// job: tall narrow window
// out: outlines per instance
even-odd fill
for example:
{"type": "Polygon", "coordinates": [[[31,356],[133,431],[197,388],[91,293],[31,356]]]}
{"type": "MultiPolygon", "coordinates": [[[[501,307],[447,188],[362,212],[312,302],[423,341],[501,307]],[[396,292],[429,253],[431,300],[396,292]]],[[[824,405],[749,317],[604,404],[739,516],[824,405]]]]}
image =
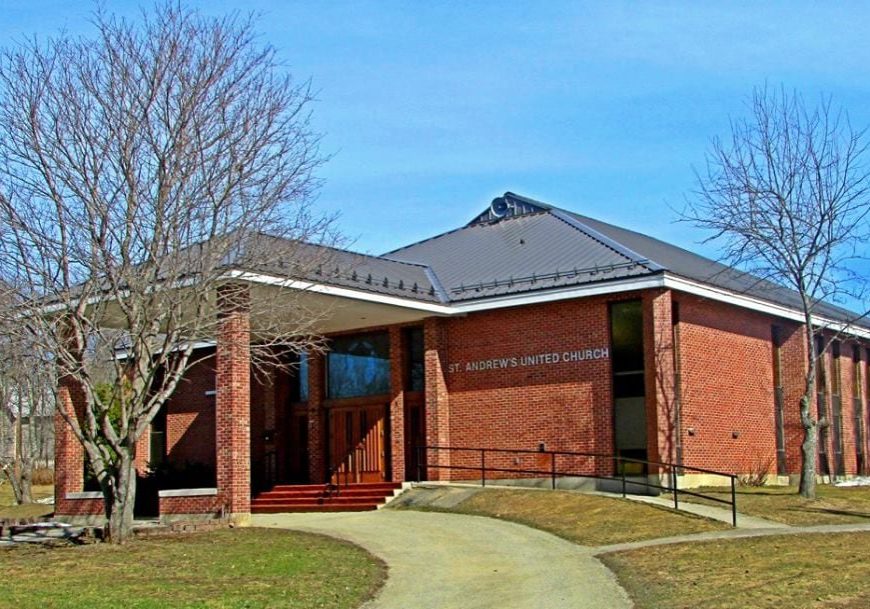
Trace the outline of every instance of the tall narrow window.
{"type": "Polygon", "coordinates": [[[831,382],[831,408],[832,412],[831,431],[831,437],[833,445],[835,470],[838,475],[845,475],[845,467],[843,449],[842,402],[841,373],[841,345],[839,341],[834,341],[831,346],[832,367],[831,382]]]}
{"type": "Polygon", "coordinates": [[[405,386],[408,391],[423,391],[425,387],[424,343],[423,329],[418,327],[404,329],[404,341],[406,353],[405,362],[405,386]]]}
{"type": "MultiPolygon", "coordinates": [[[[614,439],[617,454],[624,457],[645,460],[647,456],[644,368],[643,329],[643,312],[640,300],[612,303],[610,307],[614,411],[614,439]]],[[[629,464],[624,467],[628,473],[642,473],[643,467],[629,464]]]]}
{"type": "MultiPolygon", "coordinates": [[[[816,365],[817,414],[819,419],[827,419],[827,385],[825,359],[826,361],[826,354],[824,350],[824,338],[820,335],[815,335],[815,348],[817,356],[816,365]]],[[[830,475],[831,471],[828,458],[828,428],[825,426],[820,428],[818,438],[819,468],[820,473],[824,475],[830,475]]]]}
{"type": "Polygon", "coordinates": [[[783,333],[781,327],[774,325],[771,329],[773,352],[774,403],[776,432],[777,470],[778,475],[785,475],[787,471],[784,424],[784,393],[782,363],[783,333]]]}
{"type": "Polygon", "coordinates": [[[676,464],[683,465],[682,414],[682,387],[680,311],[678,302],[672,302],[672,330],[673,352],[674,378],[674,403],[673,407],[674,411],[674,419],[676,459],[676,464]]]}
{"type": "Polygon", "coordinates": [[[308,401],[309,387],[309,372],[308,357],[306,353],[299,353],[294,368],[291,375],[290,394],[290,400],[295,403],[308,401]]]}
{"type": "Polygon", "coordinates": [[[149,467],[153,469],[162,465],[165,460],[167,448],[167,441],[166,437],[167,427],[167,404],[164,404],[160,409],[152,421],[150,432],[150,444],[149,467]]]}
{"type": "Polygon", "coordinates": [[[864,442],[865,432],[864,427],[863,386],[861,360],[861,348],[857,345],[853,345],[852,351],[853,371],[853,421],[856,455],[856,473],[862,474],[866,469],[864,450],[864,442]]]}

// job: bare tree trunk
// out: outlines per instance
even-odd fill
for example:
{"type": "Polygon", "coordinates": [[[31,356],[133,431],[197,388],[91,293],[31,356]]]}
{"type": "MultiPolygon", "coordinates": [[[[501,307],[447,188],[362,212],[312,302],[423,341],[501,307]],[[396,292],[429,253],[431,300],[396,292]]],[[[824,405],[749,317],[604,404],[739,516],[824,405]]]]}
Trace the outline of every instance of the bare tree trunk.
{"type": "Polygon", "coordinates": [[[132,531],[134,516],[134,511],[136,488],[136,473],[134,456],[126,451],[122,451],[118,458],[118,469],[114,484],[110,486],[109,494],[106,498],[108,525],[108,539],[113,543],[123,543],[128,539],[132,531]]]}
{"type": "Polygon", "coordinates": [[[816,495],[816,459],[818,432],[817,426],[810,415],[810,407],[811,397],[805,394],[801,399],[800,406],[802,423],[804,430],[804,437],[801,446],[802,461],[799,493],[802,497],[813,499],[816,495]]]}
{"type": "Polygon", "coordinates": [[[24,437],[23,430],[23,417],[20,408],[15,424],[15,454],[14,463],[12,469],[12,486],[17,504],[28,504],[33,503],[32,490],[32,478],[33,462],[28,450],[27,452],[23,444],[24,437]]]}

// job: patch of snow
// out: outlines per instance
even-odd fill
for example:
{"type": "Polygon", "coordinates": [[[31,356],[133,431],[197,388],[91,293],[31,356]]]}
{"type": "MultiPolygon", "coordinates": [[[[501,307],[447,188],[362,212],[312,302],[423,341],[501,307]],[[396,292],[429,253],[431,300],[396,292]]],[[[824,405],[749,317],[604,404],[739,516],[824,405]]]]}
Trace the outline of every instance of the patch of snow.
{"type": "Polygon", "coordinates": [[[866,486],[870,486],[870,476],[859,476],[848,480],[837,482],[834,485],[838,487],[851,487],[866,486]]]}
{"type": "Polygon", "coordinates": [[[35,503],[40,504],[49,505],[53,505],[54,503],[54,498],[52,497],[47,497],[45,498],[36,500],[35,503]]]}

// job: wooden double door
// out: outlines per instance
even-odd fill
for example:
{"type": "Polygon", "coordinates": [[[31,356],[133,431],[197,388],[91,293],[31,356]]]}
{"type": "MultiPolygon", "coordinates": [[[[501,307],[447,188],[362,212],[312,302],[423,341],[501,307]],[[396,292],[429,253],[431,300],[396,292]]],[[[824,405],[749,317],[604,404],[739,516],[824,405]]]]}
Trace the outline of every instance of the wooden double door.
{"type": "Polygon", "coordinates": [[[327,417],[329,468],[331,475],[330,482],[334,484],[349,484],[367,482],[381,482],[386,480],[387,447],[386,404],[374,405],[333,407],[329,409],[327,417]]]}

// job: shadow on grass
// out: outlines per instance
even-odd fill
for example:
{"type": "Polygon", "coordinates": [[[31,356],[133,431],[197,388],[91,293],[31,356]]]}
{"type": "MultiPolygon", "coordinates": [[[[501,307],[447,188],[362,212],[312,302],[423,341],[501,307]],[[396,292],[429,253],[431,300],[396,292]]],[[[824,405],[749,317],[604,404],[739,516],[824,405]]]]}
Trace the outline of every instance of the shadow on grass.
{"type": "Polygon", "coordinates": [[[799,508],[791,508],[790,511],[803,512],[808,512],[844,516],[849,516],[866,519],[870,519],[870,513],[836,509],[808,507],[803,507],[799,508]]]}

